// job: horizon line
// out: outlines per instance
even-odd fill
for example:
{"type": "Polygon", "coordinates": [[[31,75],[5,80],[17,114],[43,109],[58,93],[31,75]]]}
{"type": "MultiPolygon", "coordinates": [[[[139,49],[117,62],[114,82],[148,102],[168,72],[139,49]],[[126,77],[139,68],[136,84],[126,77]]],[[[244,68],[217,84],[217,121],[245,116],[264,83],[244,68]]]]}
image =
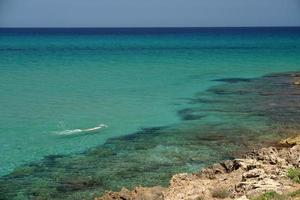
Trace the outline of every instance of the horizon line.
{"type": "Polygon", "coordinates": [[[131,26],[133,27],[127,26],[129,27],[124,26],[116,27],[59,27],[61,26],[57,27],[52,26],[48,27],[44,26],[46,27],[1,27],[0,25],[0,29],[169,29],[174,28],[178,29],[193,28],[300,28],[300,26],[185,26],[159,26],[139,27],[131,26]]]}

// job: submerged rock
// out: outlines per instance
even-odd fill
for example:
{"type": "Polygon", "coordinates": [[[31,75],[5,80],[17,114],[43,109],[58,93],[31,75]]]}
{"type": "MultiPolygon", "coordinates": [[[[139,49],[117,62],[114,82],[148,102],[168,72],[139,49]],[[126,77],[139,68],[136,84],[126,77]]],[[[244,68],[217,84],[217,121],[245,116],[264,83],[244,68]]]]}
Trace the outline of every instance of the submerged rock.
{"type": "Polygon", "coordinates": [[[62,192],[68,192],[73,191],[84,190],[88,188],[92,188],[93,187],[102,185],[102,182],[98,180],[94,180],[94,179],[90,177],[84,178],[73,177],[72,179],[71,176],[68,180],[64,180],[56,189],[62,192]]]}
{"type": "Polygon", "coordinates": [[[278,149],[274,147],[264,148],[250,152],[241,159],[228,160],[204,169],[197,173],[192,174],[184,173],[174,175],[170,181],[170,186],[167,188],[155,187],[149,188],[139,188],[132,191],[125,189],[119,192],[108,192],[102,197],[95,200],[103,200],[124,199],[132,200],[143,199],[148,200],[152,199],[167,200],[192,199],[202,199],[211,200],[216,199],[218,195],[223,196],[225,191],[229,199],[238,199],[242,200],[251,199],[268,191],[274,191],[280,194],[300,189],[300,185],[290,179],[286,176],[288,169],[295,167],[299,167],[300,159],[300,146],[296,145],[293,147],[284,147],[278,149]]]}
{"type": "Polygon", "coordinates": [[[130,191],[124,187],[119,193],[109,192],[102,197],[98,198],[95,198],[95,200],[113,200],[111,199],[118,200],[163,200],[163,193],[165,190],[165,188],[157,186],[155,187],[150,188],[136,187],[134,190],[130,191]]]}
{"type": "Polygon", "coordinates": [[[178,114],[182,120],[198,120],[206,116],[204,115],[202,115],[197,112],[197,110],[186,108],[187,109],[183,109],[179,111],[178,110],[178,114]]]}
{"type": "Polygon", "coordinates": [[[292,73],[291,76],[294,77],[300,77],[300,73],[292,73]]]}
{"type": "Polygon", "coordinates": [[[221,82],[232,83],[247,82],[249,82],[253,79],[247,78],[223,78],[219,79],[212,80],[215,81],[221,82]]]}

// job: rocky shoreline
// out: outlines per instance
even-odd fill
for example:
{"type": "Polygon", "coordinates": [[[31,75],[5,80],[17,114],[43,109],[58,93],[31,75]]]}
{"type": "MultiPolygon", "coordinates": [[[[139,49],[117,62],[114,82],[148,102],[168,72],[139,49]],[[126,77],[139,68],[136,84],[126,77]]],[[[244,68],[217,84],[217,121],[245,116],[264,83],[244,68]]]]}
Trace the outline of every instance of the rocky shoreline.
{"type": "Polygon", "coordinates": [[[243,158],[239,159],[228,160],[211,166],[200,171],[192,174],[183,173],[174,175],[171,180],[168,188],[158,186],[154,187],[137,187],[131,191],[124,188],[119,192],[108,192],[103,196],[94,200],[114,200],[118,199],[123,200],[197,200],[224,199],[238,199],[242,200],[253,199],[300,199],[300,184],[299,180],[300,156],[300,135],[297,135],[281,141],[274,147],[262,148],[258,150],[254,150],[246,154],[243,158]],[[294,179],[289,174],[293,171],[298,170],[294,179]],[[260,198],[259,195],[267,195],[260,198]]]}
{"type": "MultiPolygon", "coordinates": [[[[300,134],[295,132],[293,136],[272,144],[267,144],[268,147],[256,149],[241,155],[239,159],[227,160],[203,169],[192,174],[184,173],[174,175],[170,181],[169,187],[163,187],[159,186],[151,187],[137,187],[131,190],[124,188],[119,192],[107,192],[101,197],[94,200],[114,200],[118,199],[123,200],[201,200],[224,199],[257,200],[269,200],[274,199],[279,200],[300,199],[300,134]]],[[[292,85],[296,86],[300,85],[300,73],[290,73],[292,85]]]]}

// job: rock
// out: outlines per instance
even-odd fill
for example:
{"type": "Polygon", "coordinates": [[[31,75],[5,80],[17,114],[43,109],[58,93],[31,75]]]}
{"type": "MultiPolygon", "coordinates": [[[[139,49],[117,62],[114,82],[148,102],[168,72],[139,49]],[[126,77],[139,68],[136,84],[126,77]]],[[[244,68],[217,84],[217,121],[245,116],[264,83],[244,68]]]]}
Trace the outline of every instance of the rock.
{"type": "Polygon", "coordinates": [[[105,194],[105,195],[100,198],[96,198],[95,200],[108,200],[117,199],[115,200],[120,199],[127,200],[132,199],[131,196],[131,192],[125,188],[121,188],[123,189],[119,192],[109,192],[105,194]]]}
{"type": "Polygon", "coordinates": [[[132,191],[130,191],[125,188],[124,188],[119,192],[109,192],[100,198],[96,198],[95,200],[162,200],[164,199],[163,194],[164,188],[157,186],[156,187],[146,188],[141,187],[137,187],[132,191]]]}
{"type": "MultiPolygon", "coordinates": [[[[300,135],[296,135],[298,136],[293,136],[286,139],[280,141],[280,144],[284,145],[288,145],[292,146],[296,145],[300,145],[300,135]]],[[[299,83],[300,85],[300,82],[299,83]]]]}
{"type": "Polygon", "coordinates": [[[254,188],[258,188],[263,191],[269,191],[273,190],[274,191],[278,191],[280,187],[281,189],[281,184],[276,181],[272,179],[266,178],[266,179],[259,181],[255,183],[254,184],[254,188]]]}
{"type": "Polygon", "coordinates": [[[187,109],[183,109],[179,111],[178,110],[178,114],[182,120],[198,120],[204,117],[205,117],[205,116],[198,113],[197,110],[186,108],[187,109]]]}
{"type": "Polygon", "coordinates": [[[300,85],[300,80],[296,80],[298,81],[294,81],[293,84],[296,85],[300,85]]]}
{"type": "Polygon", "coordinates": [[[274,147],[271,147],[267,148],[263,148],[257,151],[255,151],[248,155],[247,157],[253,159],[260,161],[263,161],[263,163],[267,163],[275,165],[278,161],[278,152],[276,148],[274,147]]]}
{"type": "Polygon", "coordinates": [[[290,75],[293,77],[300,77],[300,73],[294,73],[290,75]]]}
{"type": "Polygon", "coordinates": [[[299,169],[300,165],[300,145],[297,145],[295,146],[291,148],[290,147],[289,154],[287,157],[287,161],[292,165],[295,167],[298,167],[299,169]]]}
{"type": "Polygon", "coordinates": [[[205,177],[210,179],[214,179],[217,174],[219,174],[226,173],[226,169],[224,168],[222,164],[218,163],[219,164],[215,164],[211,166],[200,171],[200,173],[196,174],[197,176],[201,177],[205,177]]]}
{"type": "Polygon", "coordinates": [[[249,200],[244,194],[243,196],[236,198],[236,200],[249,200]]]}
{"type": "Polygon", "coordinates": [[[100,181],[93,180],[91,177],[75,177],[67,180],[63,180],[59,186],[56,189],[63,192],[67,192],[81,190],[94,187],[94,186],[98,186],[102,184],[100,181]]]}
{"type": "Polygon", "coordinates": [[[221,163],[222,167],[223,166],[227,173],[229,173],[240,168],[241,167],[240,163],[235,160],[228,160],[221,163]]]}
{"type": "MultiPolygon", "coordinates": [[[[173,175],[168,188],[155,187],[147,188],[138,187],[131,191],[123,189],[119,192],[109,192],[102,197],[96,200],[151,200],[199,199],[212,200],[216,199],[213,195],[211,191],[218,190],[225,187],[230,193],[230,199],[248,200],[248,198],[261,195],[267,191],[274,191],[280,194],[298,190],[299,186],[286,176],[288,170],[292,167],[300,167],[300,145],[294,145],[284,145],[277,149],[273,147],[263,148],[259,150],[253,151],[246,155],[244,159],[227,160],[204,169],[197,173],[191,174],[185,173],[173,175]]],[[[288,139],[284,143],[294,143],[294,140],[288,139]]]]}
{"type": "Polygon", "coordinates": [[[257,160],[253,159],[235,159],[235,161],[239,163],[240,167],[244,170],[248,171],[259,167],[261,166],[261,162],[260,164],[257,160]]]}
{"type": "Polygon", "coordinates": [[[170,185],[173,186],[181,186],[185,184],[185,183],[193,180],[194,178],[194,176],[190,174],[186,173],[180,173],[182,174],[177,174],[173,176],[170,182],[170,185]]]}
{"type": "Polygon", "coordinates": [[[249,178],[254,178],[262,176],[264,173],[264,171],[260,169],[254,169],[249,171],[248,171],[244,173],[243,172],[242,179],[245,180],[249,178]]]}
{"type": "Polygon", "coordinates": [[[166,189],[156,186],[158,187],[148,188],[150,189],[143,188],[139,188],[135,189],[136,195],[134,196],[134,200],[162,200],[164,199],[163,192],[166,189]]]}

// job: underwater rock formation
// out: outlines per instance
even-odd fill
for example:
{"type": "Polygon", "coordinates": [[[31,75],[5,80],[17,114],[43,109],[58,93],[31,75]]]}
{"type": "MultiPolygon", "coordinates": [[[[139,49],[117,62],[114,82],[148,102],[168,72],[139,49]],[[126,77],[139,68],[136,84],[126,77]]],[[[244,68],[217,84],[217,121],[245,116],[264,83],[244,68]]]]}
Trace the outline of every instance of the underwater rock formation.
{"type": "MultiPolygon", "coordinates": [[[[221,83],[197,94],[186,102],[186,108],[182,108],[181,114],[182,120],[177,124],[167,126],[142,129],[130,135],[110,139],[104,144],[81,153],[70,155],[50,155],[40,161],[17,167],[13,172],[0,178],[0,199],[6,200],[21,199],[49,199],[53,200],[60,199],[90,199],[101,196],[106,190],[119,191],[124,187],[131,189],[139,185],[150,186],[160,185],[166,187],[172,175],[184,172],[190,173],[214,163],[233,158],[248,151],[252,148],[257,148],[261,146],[294,134],[300,129],[300,92],[299,87],[292,84],[295,78],[293,73],[280,73],[254,78],[250,81],[242,80],[226,81],[221,83]]],[[[229,162],[223,164],[228,172],[236,168],[235,164],[229,162]]],[[[220,173],[224,169],[218,166],[220,173]]]]}
{"type": "Polygon", "coordinates": [[[300,145],[293,145],[295,146],[279,148],[271,147],[253,151],[247,154],[241,159],[228,160],[211,166],[193,174],[177,174],[172,177],[169,188],[154,187],[152,188],[143,188],[139,187],[132,191],[124,189],[120,192],[108,192],[102,197],[95,200],[111,200],[115,199],[132,200],[144,199],[147,200],[168,200],[191,199],[207,199],[205,200],[215,199],[216,195],[226,195],[223,199],[242,199],[246,200],[257,196],[269,191],[274,191],[280,194],[300,190],[300,184],[293,181],[287,177],[287,173],[290,168],[300,168],[300,145]]]}

